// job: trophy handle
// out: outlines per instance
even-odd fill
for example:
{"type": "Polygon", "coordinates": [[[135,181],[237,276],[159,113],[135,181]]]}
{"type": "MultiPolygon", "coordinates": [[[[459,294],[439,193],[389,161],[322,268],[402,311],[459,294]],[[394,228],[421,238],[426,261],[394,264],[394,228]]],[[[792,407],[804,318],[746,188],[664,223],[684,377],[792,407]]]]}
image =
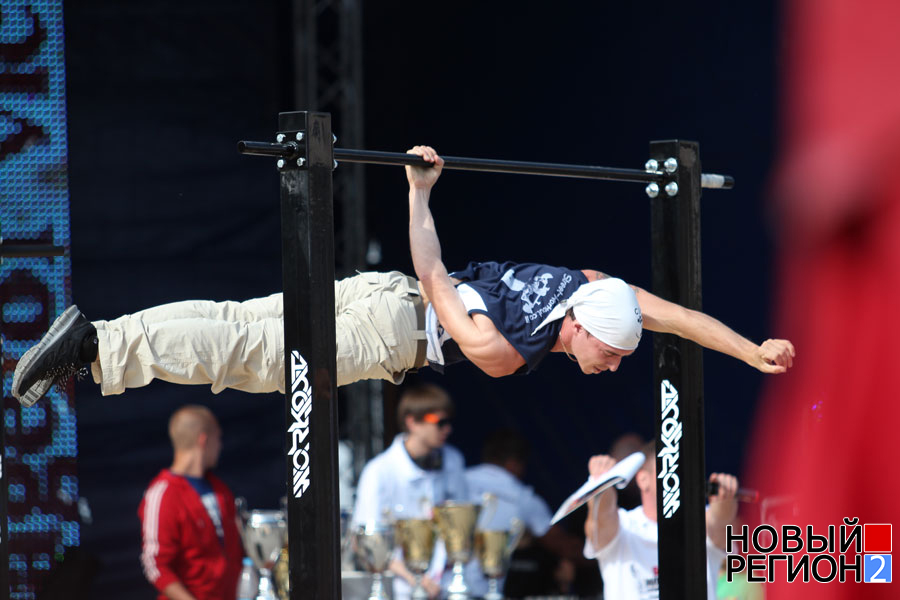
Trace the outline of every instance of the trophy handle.
{"type": "Polygon", "coordinates": [[[496,512],[498,501],[496,495],[490,492],[484,492],[482,495],[482,502],[481,523],[484,523],[483,529],[491,529],[490,524],[496,512]]]}
{"type": "Polygon", "coordinates": [[[394,523],[394,542],[395,546],[402,548],[404,539],[403,528],[401,522],[404,520],[395,520],[394,523]]]}
{"type": "Polygon", "coordinates": [[[246,523],[250,516],[247,510],[247,503],[245,497],[237,497],[235,500],[235,505],[236,513],[243,523],[246,523]]]}
{"type": "Polygon", "coordinates": [[[433,503],[428,497],[423,495],[419,501],[419,506],[422,518],[432,518],[433,514],[433,503]]]}
{"type": "Polygon", "coordinates": [[[504,558],[506,561],[511,556],[520,541],[525,530],[525,525],[522,520],[514,517],[511,521],[510,531],[508,537],[506,550],[504,558]]]}

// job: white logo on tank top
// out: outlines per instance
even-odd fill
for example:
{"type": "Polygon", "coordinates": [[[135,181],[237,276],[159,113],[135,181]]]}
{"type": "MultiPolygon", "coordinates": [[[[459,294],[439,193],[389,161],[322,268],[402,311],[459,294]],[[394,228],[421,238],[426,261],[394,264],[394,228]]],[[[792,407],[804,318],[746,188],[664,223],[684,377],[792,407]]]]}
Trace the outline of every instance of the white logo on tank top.
{"type": "Polygon", "coordinates": [[[511,291],[516,292],[521,291],[522,308],[525,313],[530,315],[534,312],[535,306],[541,303],[543,299],[550,290],[550,282],[553,278],[553,274],[545,273],[533,277],[529,283],[515,278],[514,269],[510,269],[502,276],[501,280],[511,291]]]}

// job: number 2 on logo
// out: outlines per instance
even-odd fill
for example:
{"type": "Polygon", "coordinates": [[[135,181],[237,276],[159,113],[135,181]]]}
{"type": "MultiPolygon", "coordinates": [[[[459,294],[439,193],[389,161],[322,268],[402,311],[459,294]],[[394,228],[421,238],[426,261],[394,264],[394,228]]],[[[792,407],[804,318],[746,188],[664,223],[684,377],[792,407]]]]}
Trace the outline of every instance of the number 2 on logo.
{"type": "Polygon", "coordinates": [[[891,574],[890,555],[873,554],[865,555],[866,566],[865,571],[866,576],[864,581],[875,583],[887,583],[891,582],[891,574]],[[877,569],[869,576],[870,569],[877,569]],[[887,566],[887,573],[882,574],[887,566]],[[878,564],[876,565],[876,560],[878,564]]]}

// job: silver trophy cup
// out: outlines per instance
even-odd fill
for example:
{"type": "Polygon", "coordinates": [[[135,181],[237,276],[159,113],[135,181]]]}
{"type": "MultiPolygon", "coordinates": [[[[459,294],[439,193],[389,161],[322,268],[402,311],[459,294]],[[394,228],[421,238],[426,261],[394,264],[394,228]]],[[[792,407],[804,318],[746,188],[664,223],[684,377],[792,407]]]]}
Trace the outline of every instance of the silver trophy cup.
{"type": "Polygon", "coordinates": [[[387,596],[384,590],[382,575],[387,569],[390,563],[394,548],[394,526],[389,523],[367,523],[354,529],[352,533],[352,548],[355,557],[365,570],[372,574],[372,583],[368,600],[386,600],[387,596]]]}
{"type": "Polygon", "coordinates": [[[284,511],[268,510],[254,510],[249,512],[245,511],[245,501],[240,497],[236,502],[237,511],[242,523],[241,534],[246,554],[252,559],[259,572],[259,584],[256,600],[278,600],[272,578],[272,570],[285,544],[287,533],[287,521],[284,511]]]}

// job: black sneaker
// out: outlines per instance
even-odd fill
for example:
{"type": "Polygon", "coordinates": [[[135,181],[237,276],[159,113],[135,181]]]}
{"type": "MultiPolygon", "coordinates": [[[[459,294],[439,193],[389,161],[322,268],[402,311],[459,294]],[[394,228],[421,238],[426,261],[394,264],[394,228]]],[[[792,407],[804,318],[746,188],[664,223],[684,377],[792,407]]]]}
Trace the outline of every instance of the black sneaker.
{"type": "Polygon", "coordinates": [[[54,383],[65,384],[69,378],[86,368],[96,358],[96,329],[73,304],[53,322],[49,330],[38,343],[24,354],[17,364],[14,374],[12,392],[23,406],[31,406],[46,394],[54,383]]]}

